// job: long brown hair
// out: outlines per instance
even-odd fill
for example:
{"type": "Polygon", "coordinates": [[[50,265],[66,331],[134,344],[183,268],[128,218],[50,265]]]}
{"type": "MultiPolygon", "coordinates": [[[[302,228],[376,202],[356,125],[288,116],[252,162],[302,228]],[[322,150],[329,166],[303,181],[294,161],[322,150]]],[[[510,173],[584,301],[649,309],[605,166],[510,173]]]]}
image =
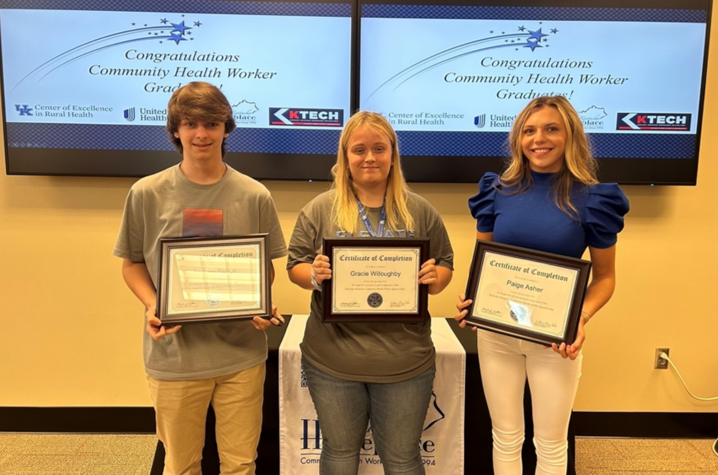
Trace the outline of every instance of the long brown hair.
{"type": "Polygon", "coordinates": [[[533,99],[517,116],[509,134],[509,144],[511,152],[506,168],[500,178],[500,184],[513,189],[512,193],[520,193],[529,188],[533,182],[528,159],[523,153],[521,143],[523,129],[530,115],[534,112],[545,107],[552,107],[558,111],[563,119],[567,135],[564,157],[564,163],[557,175],[553,185],[554,201],[559,208],[574,219],[578,217],[578,212],[571,200],[571,191],[575,181],[588,185],[599,183],[596,174],[597,163],[591,152],[581,119],[573,106],[564,96],[544,96],[533,99]]]}

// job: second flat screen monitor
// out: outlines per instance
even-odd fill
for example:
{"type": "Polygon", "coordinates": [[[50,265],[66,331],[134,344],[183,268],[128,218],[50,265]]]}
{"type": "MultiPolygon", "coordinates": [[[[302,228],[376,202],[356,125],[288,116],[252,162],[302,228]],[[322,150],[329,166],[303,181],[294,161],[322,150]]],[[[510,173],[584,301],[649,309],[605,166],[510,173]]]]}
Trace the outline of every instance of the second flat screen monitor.
{"type": "Polygon", "coordinates": [[[502,157],[508,156],[506,136],[518,112],[533,98],[543,95],[565,95],[578,111],[600,164],[601,180],[647,184],[658,183],[695,184],[706,59],[707,26],[711,2],[635,2],[620,5],[594,1],[577,4],[546,0],[523,6],[514,2],[498,6],[468,1],[453,5],[441,2],[367,1],[360,5],[360,53],[359,108],[382,112],[397,130],[409,180],[453,182],[475,181],[486,171],[500,171],[502,157]]]}

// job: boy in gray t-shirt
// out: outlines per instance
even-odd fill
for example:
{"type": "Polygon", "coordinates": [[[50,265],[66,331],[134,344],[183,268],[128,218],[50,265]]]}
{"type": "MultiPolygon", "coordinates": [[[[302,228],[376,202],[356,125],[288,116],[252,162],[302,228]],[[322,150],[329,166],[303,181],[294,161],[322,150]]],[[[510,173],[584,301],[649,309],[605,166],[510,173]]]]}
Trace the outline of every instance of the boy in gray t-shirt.
{"type": "Polygon", "coordinates": [[[283,319],[274,306],[270,321],[260,318],[167,327],[155,315],[159,239],[169,237],[219,236],[267,233],[270,259],[286,256],[287,250],[274,204],[267,189],[259,183],[227,166],[222,160],[225,150],[225,139],[235,127],[231,106],[219,89],[207,83],[193,82],[177,90],[169,100],[167,127],[172,141],[184,157],[180,164],[140,180],[132,186],[126,201],[120,232],[113,253],[123,259],[122,272],[125,282],[146,308],[146,324],[143,345],[144,361],[156,414],[158,436],[165,446],[165,474],[199,473],[208,404],[212,404],[217,417],[216,432],[223,472],[254,474],[256,453],[260,431],[267,346],[264,331],[270,324],[282,325],[283,319]]]}

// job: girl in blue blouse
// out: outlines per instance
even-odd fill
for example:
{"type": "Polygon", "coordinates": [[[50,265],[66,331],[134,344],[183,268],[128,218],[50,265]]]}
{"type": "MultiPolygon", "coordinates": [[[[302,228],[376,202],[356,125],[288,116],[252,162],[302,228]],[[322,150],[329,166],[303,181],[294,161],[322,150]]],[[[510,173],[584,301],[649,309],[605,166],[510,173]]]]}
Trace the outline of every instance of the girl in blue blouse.
{"type": "MultiPolygon", "coordinates": [[[[611,298],[615,285],[615,262],[617,235],[623,228],[623,216],[629,211],[628,201],[618,185],[599,183],[596,176],[596,162],[591,154],[580,117],[564,96],[552,96],[533,99],[517,116],[509,135],[512,156],[505,171],[500,175],[486,173],[479,182],[479,193],[469,199],[470,210],[477,222],[477,239],[497,242],[580,258],[588,247],[592,264],[592,276],[586,292],[576,339],[571,345],[554,345],[550,348],[534,343],[478,329],[479,359],[484,390],[492,420],[494,474],[509,475],[522,473],[521,450],[524,440],[523,402],[526,377],[531,388],[534,423],[534,441],[537,457],[536,474],[565,474],[567,469],[567,434],[569,419],[581,372],[581,348],[585,340],[587,323],[611,298]]],[[[455,318],[465,327],[466,307],[472,302],[462,295],[457,306],[459,312],[455,318]]]]}

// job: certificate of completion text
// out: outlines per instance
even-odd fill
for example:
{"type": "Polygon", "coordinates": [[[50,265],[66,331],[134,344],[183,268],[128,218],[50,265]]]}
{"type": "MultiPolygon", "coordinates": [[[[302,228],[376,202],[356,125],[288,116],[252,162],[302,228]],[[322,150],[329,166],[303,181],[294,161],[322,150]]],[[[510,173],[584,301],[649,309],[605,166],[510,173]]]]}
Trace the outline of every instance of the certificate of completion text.
{"type": "Polygon", "coordinates": [[[472,316],[523,329],[551,336],[562,336],[567,324],[578,275],[578,270],[488,251],[484,257],[473,309],[472,316]]]}
{"type": "Polygon", "coordinates": [[[419,248],[381,247],[348,247],[334,246],[332,258],[332,312],[340,314],[365,314],[369,313],[386,314],[399,313],[404,314],[418,311],[419,299],[418,275],[421,264],[419,248]]]}

